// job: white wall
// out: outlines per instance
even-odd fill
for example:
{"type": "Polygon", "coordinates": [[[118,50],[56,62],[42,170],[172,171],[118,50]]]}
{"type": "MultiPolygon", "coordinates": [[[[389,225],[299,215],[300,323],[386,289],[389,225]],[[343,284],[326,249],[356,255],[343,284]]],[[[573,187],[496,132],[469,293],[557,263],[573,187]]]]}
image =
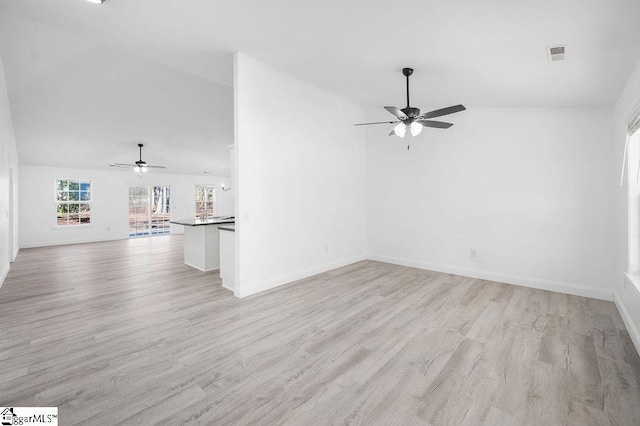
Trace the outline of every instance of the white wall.
{"type": "Polygon", "coordinates": [[[346,100],[295,78],[238,52],[236,59],[235,82],[236,122],[236,139],[235,143],[237,174],[236,210],[239,221],[237,228],[237,272],[236,295],[240,297],[363,259],[366,252],[366,227],[364,222],[366,205],[366,148],[364,131],[352,126],[365,118],[361,108],[346,100]]]}
{"type": "MultiPolygon", "coordinates": [[[[216,202],[215,211],[216,215],[233,215],[233,203],[229,194],[218,189],[221,183],[227,183],[230,178],[222,177],[149,173],[140,179],[130,170],[103,170],[75,169],[22,165],[20,169],[20,247],[31,247],[99,241],[127,238],[128,202],[128,187],[134,185],[159,185],[171,187],[171,219],[191,218],[195,216],[195,184],[212,184],[216,186],[216,202]],[[55,226],[55,179],[69,179],[90,180],[92,184],[92,225],[66,228],[55,226]]],[[[183,233],[183,226],[172,225],[172,233],[183,233]]]]}
{"type": "Polygon", "coordinates": [[[614,273],[612,283],[616,296],[616,303],[636,347],[640,351],[640,302],[640,282],[634,283],[624,275],[628,270],[628,232],[629,226],[627,218],[628,208],[628,179],[625,175],[623,187],[619,186],[622,161],[626,136],[626,126],[631,116],[640,106],[640,61],[617,102],[614,111],[614,128],[612,134],[613,157],[612,162],[612,175],[610,179],[614,198],[612,206],[613,214],[612,224],[614,239],[614,273]]]}
{"type": "Polygon", "coordinates": [[[426,129],[416,139],[387,137],[389,129],[372,126],[368,131],[368,251],[371,258],[394,263],[611,300],[612,253],[610,197],[611,179],[610,173],[612,112],[604,109],[472,109],[442,119],[456,123],[450,130],[426,129]],[[478,259],[469,258],[471,248],[478,250],[478,259]],[[407,152],[407,141],[413,142],[407,152]]]}
{"type": "Polygon", "coordinates": [[[19,169],[18,158],[16,149],[12,119],[4,72],[4,66],[0,55],[0,287],[9,271],[10,262],[14,259],[18,249],[17,241],[18,237],[18,219],[15,213],[18,207],[17,200],[18,193],[16,188],[18,180],[17,173],[19,169]],[[13,179],[10,178],[10,173],[13,173],[13,179]],[[12,183],[13,190],[9,189],[12,183]]]}

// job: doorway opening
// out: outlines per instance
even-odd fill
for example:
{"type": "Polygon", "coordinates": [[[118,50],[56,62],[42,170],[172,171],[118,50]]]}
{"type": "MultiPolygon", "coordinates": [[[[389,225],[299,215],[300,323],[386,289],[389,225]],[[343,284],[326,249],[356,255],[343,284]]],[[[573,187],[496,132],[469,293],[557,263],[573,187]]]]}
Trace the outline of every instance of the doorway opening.
{"type": "Polygon", "coordinates": [[[170,187],[162,186],[131,186],[129,189],[129,204],[128,223],[129,237],[136,237],[162,235],[170,233],[170,218],[171,214],[170,205],[170,187]]]}

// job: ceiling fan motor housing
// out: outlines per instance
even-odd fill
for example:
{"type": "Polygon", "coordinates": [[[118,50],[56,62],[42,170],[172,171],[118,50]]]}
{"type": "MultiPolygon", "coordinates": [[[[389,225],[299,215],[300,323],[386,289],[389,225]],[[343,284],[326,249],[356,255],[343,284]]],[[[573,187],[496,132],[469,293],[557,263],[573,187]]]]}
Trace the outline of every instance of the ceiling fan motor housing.
{"type": "Polygon", "coordinates": [[[419,108],[409,107],[409,106],[402,109],[401,110],[402,112],[410,118],[415,118],[420,115],[420,110],[419,108]]]}

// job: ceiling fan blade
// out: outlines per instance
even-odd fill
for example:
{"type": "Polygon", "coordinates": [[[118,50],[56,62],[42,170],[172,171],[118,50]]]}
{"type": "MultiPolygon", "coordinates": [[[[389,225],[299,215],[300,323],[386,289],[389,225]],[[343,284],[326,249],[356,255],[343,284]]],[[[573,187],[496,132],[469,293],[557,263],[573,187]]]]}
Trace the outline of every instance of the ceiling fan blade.
{"type": "Polygon", "coordinates": [[[117,163],[113,163],[115,164],[110,164],[110,167],[128,168],[132,168],[137,166],[134,164],[129,164],[117,163]]]}
{"type": "Polygon", "coordinates": [[[429,120],[416,120],[417,122],[421,124],[425,127],[439,128],[446,129],[447,129],[454,125],[451,123],[437,121],[429,120]]]}
{"type": "Polygon", "coordinates": [[[359,126],[377,124],[396,124],[400,122],[401,121],[386,121],[382,122],[378,122],[364,123],[354,124],[354,126],[359,126]]]}
{"type": "Polygon", "coordinates": [[[162,169],[166,169],[166,166],[160,166],[146,165],[147,168],[153,168],[162,169]]]}
{"type": "Polygon", "coordinates": [[[396,107],[390,106],[385,106],[384,108],[399,119],[401,120],[405,120],[409,118],[406,114],[396,107]]]}
{"type": "Polygon", "coordinates": [[[440,109],[421,114],[420,118],[433,118],[442,116],[466,110],[466,108],[462,105],[456,105],[449,107],[440,109]]]}

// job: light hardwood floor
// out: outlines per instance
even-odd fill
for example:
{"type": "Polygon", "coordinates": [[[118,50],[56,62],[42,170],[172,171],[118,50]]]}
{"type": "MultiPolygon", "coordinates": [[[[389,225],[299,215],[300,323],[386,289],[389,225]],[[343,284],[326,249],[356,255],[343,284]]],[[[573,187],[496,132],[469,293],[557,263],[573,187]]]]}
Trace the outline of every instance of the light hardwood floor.
{"type": "Polygon", "coordinates": [[[613,303],[368,261],[328,272],[266,293],[239,300],[221,286],[218,273],[203,273],[182,264],[182,238],[173,236],[111,242],[22,250],[0,292],[0,406],[58,406],[62,425],[161,424],[232,424],[495,425],[640,425],[640,360],[613,303]]]}

